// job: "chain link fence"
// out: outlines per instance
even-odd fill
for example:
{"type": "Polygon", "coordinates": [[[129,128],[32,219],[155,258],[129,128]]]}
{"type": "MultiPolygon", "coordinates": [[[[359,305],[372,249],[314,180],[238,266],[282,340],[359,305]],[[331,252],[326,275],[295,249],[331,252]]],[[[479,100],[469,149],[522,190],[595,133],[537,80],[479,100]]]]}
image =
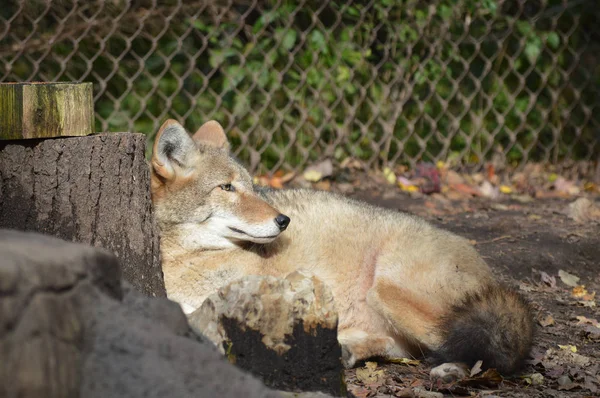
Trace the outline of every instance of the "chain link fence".
{"type": "Polygon", "coordinates": [[[596,0],[438,0],[344,0],[340,1],[232,0],[227,1],[89,0],[4,0],[0,13],[0,81],[90,81],[94,83],[97,131],[140,131],[152,137],[166,117],[178,119],[192,132],[205,120],[216,119],[228,130],[235,153],[255,171],[298,170],[325,157],[341,163],[345,158],[359,158],[372,168],[402,163],[414,166],[416,162],[444,160],[459,165],[481,165],[488,161],[512,165],[535,161],[564,165],[577,160],[598,162],[600,151],[600,9],[596,0]]]}

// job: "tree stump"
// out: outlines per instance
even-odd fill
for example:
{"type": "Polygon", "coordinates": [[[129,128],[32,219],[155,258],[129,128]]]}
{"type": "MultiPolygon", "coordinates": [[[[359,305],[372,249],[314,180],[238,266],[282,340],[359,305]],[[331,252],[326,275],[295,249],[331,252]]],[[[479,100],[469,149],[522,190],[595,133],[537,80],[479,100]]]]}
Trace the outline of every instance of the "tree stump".
{"type": "Polygon", "coordinates": [[[190,326],[216,344],[220,352],[226,355],[230,362],[260,378],[265,384],[273,388],[291,391],[318,391],[337,396],[347,396],[341,360],[341,349],[337,339],[338,316],[330,289],[321,281],[307,272],[300,270],[290,274],[284,279],[267,276],[248,275],[225,286],[205,300],[201,307],[189,316],[190,326]]]}
{"type": "Polygon", "coordinates": [[[92,83],[0,83],[0,139],[28,139],[73,136],[84,136],[94,133],[94,121],[92,83]]]}
{"type": "Polygon", "coordinates": [[[158,229],[154,221],[149,188],[149,172],[145,158],[145,136],[141,134],[121,133],[105,133],[93,136],[42,140],[0,141],[0,228],[6,228],[39,232],[108,249],[117,255],[122,265],[124,278],[145,295],[166,296],[160,260],[158,229]]]}

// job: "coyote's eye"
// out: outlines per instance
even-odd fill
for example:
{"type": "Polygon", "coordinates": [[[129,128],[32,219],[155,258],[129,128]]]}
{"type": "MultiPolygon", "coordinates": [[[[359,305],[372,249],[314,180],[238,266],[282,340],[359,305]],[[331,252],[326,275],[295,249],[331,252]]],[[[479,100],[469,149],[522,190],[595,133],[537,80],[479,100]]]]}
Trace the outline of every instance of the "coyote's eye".
{"type": "Polygon", "coordinates": [[[235,191],[235,188],[231,185],[233,184],[224,184],[220,185],[220,188],[225,191],[231,191],[231,192],[235,191]]]}

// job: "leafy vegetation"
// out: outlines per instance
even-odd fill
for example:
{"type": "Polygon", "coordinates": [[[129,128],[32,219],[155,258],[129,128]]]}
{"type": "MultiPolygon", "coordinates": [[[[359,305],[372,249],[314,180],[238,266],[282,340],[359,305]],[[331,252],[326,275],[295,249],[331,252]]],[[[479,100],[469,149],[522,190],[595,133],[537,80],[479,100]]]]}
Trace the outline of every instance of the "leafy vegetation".
{"type": "Polygon", "coordinates": [[[442,1],[403,0],[306,2],[288,1],[262,1],[254,8],[241,1],[228,8],[200,7],[203,3],[187,2],[182,6],[163,1],[162,5],[92,2],[71,15],[69,6],[53,6],[52,12],[44,14],[45,1],[19,12],[16,4],[1,11],[5,19],[18,12],[22,15],[11,23],[10,30],[22,40],[33,25],[39,27],[21,55],[13,59],[15,39],[12,35],[0,49],[9,68],[2,80],[85,80],[95,82],[98,130],[137,130],[151,135],[167,116],[179,118],[192,131],[211,117],[228,127],[239,156],[253,167],[261,165],[266,169],[291,168],[328,156],[340,161],[351,155],[377,166],[396,161],[454,159],[463,163],[479,163],[502,151],[507,161],[588,159],[600,153],[598,142],[600,94],[600,69],[597,26],[600,20],[594,1],[527,2],[486,0],[442,1]],[[42,15],[35,24],[22,17],[28,12],[42,15]],[[80,15],[97,22],[92,30],[80,15]],[[37,66],[35,60],[50,51],[37,66]]]}

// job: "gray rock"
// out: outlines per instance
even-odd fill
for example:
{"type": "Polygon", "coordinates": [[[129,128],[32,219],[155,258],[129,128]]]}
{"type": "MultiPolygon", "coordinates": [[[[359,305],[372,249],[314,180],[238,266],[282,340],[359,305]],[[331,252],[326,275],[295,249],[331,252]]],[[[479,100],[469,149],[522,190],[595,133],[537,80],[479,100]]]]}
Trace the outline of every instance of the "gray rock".
{"type": "Polygon", "coordinates": [[[258,380],[229,364],[210,343],[205,343],[191,331],[179,306],[163,298],[147,298],[133,290],[130,285],[121,283],[118,260],[109,252],[40,235],[0,230],[0,353],[0,396],[5,397],[179,397],[280,397],[279,393],[269,390],[258,380]]]}
{"type": "Polygon", "coordinates": [[[281,279],[270,276],[246,276],[223,287],[215,294],[208,297],[199,309],[189,316],[190,325],[195,331],[204,335],[215,343],[220,352],[226,355],[231,362],[257,376],[270,387],[290,391],[319,391],[335,395],[346,395],[341,358],[341,350],[337,338],[338,317],[331,290],[316,277],[302,271],[296,271],[281,279]]]}

